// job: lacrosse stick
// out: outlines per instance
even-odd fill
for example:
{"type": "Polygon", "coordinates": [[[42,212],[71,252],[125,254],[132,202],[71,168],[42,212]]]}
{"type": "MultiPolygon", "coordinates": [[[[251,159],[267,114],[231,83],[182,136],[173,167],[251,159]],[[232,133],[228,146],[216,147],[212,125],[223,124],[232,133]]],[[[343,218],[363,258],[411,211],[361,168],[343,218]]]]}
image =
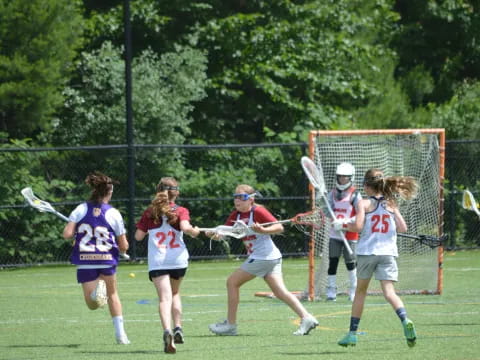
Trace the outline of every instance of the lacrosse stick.
{"type": "MultiPolygon", "coordinates": [[[[48,212],[54,214],[63,220],[67,222],[70,220],[66,216],[54,209],[54,207],[48,202],[40,199],[34,195],[33,190],[29,187],[27,187],[23,189],[22,188],[21,193],[27,201],[30,206],[36,209],[41,212],[48,212]]],[[[124,252],[119,254],[123,258],[129,261],[130,256],[124,252]]]]}
{"type": "Polygon", "coordinates": [[[478,209],[478,205],[472,193],[468,190],[464,190],[462,200],[462,206],[464,209],[474,211],[480,219],[480,210],[478,209]]]}
{"type": "MultiPolygon", "coordinates": [[[[327,198],[327,193],[326,189],[323,175],[323,171],[320,162],[317,167],[314,162],[309,158],[304,155],[301,159],[301,164],[303,169],[311,184],[315,189],[320,197],[324,202],[331,218],[336,221],[336,217],[331,207],[327,198]]],[[[338,231],[346,248],[350,255],[353,253],[346,239],[345,235],[342,231],[338,231]]]]}
{"type": "Polygon", "coordinates": [[[417,240],[422,244],[431,247],[429,248],[434,248],[439,246],[443,246],[443,243],[447,241],[449,237],[447,233],[439,237],[428,235],[413,235],[402,233],[397,233],[397,236],[417,240]]]}
{"type": "Polygon", "coordinates": [[[217,240],[210,236],[209,248],[211,252],[212,249],[212,240],[215,240],[223,242],[225,247],[229,246],[228,242],[223,237],[228,236],[238,239],[245,237],[248,233],[248,229],[244,223],[239,221],[232,226],[222,225],[217,226],[213,228],[199,228],[200,231],[205,232],[210,232],[215,234],[219,236],[217,240]]]}
{"type": "Polygon", "coordinates": [[[205,232],[211,232],[216,234],[220,236],[229,236],[238,239],[245,237],[247,235],[248,229],[247,225],[240,221],[237,221],[233,226],[223,225],[217,226],[213,228],[199,228],[200,231],[205,232]]]}
{"type": "MultiPolygon", "coordinates": [[[[316,208],[311,211],[297,214],[293,217],[288,219],[271,222],[259,224],[263,226],[276,224],[291,223],[301,231],[307,234],[310,234],[310,228],[320,230],[325,222],[323,213],[320,208],[316,208]]],[[[251,226],[248,227],[251,228],[251,226]]]]}
{"type": "MultiPolygon", "coordinates": [[[[286,223],[294,223],[301,231],[305,232],[302,226],[312,227],[320,230],[324,221],[323,212],[319,209],[315,209],[308,212],[296,214],[293,218],[265,223],[261,223],[262,226],[286,223]]],[[[233,226],[222,225],[214,228],[199,228],[200,231],[208,232],[212,232],[221,236],[230,236],[239,239],[254,233],[251,225],[246,225],[242,220],[236,220],[233,226]]]]}

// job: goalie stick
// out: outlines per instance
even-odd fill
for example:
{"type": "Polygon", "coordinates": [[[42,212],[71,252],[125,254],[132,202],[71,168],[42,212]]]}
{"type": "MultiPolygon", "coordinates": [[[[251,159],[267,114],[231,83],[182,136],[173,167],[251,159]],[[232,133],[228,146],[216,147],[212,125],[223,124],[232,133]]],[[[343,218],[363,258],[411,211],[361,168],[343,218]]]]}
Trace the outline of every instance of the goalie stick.
{"type": "MultiPolygon", "coordinates": [[[[31,187],[27,187],[23,189],[22,188],[21,193],[26,200],[30,206],[36,209],[41,212],[48,212],[53,214],[57,216],[63,220],[69,223],[69,219],[64,215],[56,210],[49,202],[42,200],[35,196],[31,187]]],[[[120,256],[126,260],[130,260],[130,256],[125,253],[119,253],[120,256]]]]}
{"type": "Polygon", "coordinates": [[[480,219],[480,210],[478,209],[478,205],[472,193],[467,189],[463,191],[462,202],[462,207],[467,210],[470,210],[476,213],[476,214],[480,219]]]}
{"type": "MultiPolygon", "coordinates": [[[[303,156],[301,159],[301,165],[312,186],[314,187],[317,192],[319,197],[323,200],[331,218],[336,221],[336,217],[331,207],[327,198],[327,193],[324,180],[321,164],[317,166],[309,157],[303,156]]],[[[343,232],[339,231],[339,235],[340,235],[345,247],[350,254],[354,254],[353,253],[343,232]]]]}
{"type": "Polygon", "coordinates": [[[402,233],[397,233],[397,236],[417,240],[421,243],[432,248],[438,247],[439,246],[443,246],[443,243],[447,241],[449,237],[447,233],[439,237],[434,236],[430,235],[413,235],[402,233]]]}

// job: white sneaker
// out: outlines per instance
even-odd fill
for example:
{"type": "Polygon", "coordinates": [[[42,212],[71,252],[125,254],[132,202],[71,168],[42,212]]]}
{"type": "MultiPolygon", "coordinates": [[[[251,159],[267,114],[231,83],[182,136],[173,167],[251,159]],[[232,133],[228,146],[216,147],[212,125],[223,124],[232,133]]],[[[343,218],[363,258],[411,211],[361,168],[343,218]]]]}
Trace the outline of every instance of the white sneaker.
{"type": "Polygon", "coordinates": [[[126,345],[130,344],[130,342],[126,334],[124,334],[118,337],[116,337],[116,340],[117,344],[126,345]]]}
{"type": "Polygon", "coordinates": [[[105,281],[103,280],[99,280],[95,289],[90,295],[91,299],[97,303],[99,307],[103,307],[106,303],[107,304],[108,300],[105,281]]]}
{"type": "Polygon", "coordinates": [[[296,335],[308,335],[310,331],[314,329],[315,327],[319,325],[319,323],[317,319],[311,315],[310,315],[303,318],[302,318],[300,326],[293,334],[296,335]]]}
{"type": "Polygon", "coordinates": [[[210,324],[209,326],[209,330],[214,333],[218,335],[234,336],[237,335],[237,328],[236,324],[231,324],[226,320],[220,323],[210,324]]]}
{"type": "Polygon", "coordinates": [[[336,301],[336,287],[334,287],[330,286],[326,288],[326,293],[327,301],[336,301]]]}

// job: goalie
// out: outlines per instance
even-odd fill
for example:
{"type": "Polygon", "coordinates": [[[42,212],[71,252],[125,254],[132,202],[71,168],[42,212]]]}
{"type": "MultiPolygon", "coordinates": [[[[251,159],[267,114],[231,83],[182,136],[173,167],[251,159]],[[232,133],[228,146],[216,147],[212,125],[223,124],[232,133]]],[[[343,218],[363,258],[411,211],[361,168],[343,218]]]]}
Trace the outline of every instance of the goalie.
{"type": "MultiPolygon", "coordinates": [[[[356,273],[356,266],[355,247],[358,240],[358,233],[354,232],[346,231],[345,236],[353,253],[348,252],[340,236],[339,232],[332,228],[330,232],[329,249],[329,257],[328,276],[326,292],[327,301],[335,301],[337,292],[336,277],[340,256],[343,254],[345,264],[348,272],[349,284],[349,300],[353,301],[355,293],[357,280],[356,273]]],[[[355,174],[355,168],[351,163],[343,162],[338,165],[336,169],[336,186],[328,193],[328,199],[337,219],[341,219],[346,222],[355,216],[356,212],[355,210],[358,203],[362,198],[358,190],[354,187],[353,183],[355,174]]]]}

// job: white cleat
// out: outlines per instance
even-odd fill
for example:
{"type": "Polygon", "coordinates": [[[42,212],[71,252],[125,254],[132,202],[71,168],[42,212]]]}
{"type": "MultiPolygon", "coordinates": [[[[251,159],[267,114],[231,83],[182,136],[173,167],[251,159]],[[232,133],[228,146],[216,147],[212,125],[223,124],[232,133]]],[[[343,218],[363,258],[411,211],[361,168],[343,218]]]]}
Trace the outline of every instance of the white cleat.
{"type": "Polygon", "coordinates": [[[302,318],[301,323],[299,327],[293,334],[296,335],[308,335],[310,331],[316,328],[319,324],[318,320],[310,314],[309,316],[302,318]]]}
{"type": "Polygon", "coordinates": [[[209,325],[209,330],[214,333],[218,335],[230,336],[234,336],[237,335],[237,328],[236,324],[231,324],[226,320],[222,322],[209,325]]]}
{"type": "Polygon", "coordinates": [[[105,281],[103,280],[99,280],[95,289],[90,295],[91,299],[97,303],[98,307],[102,307],[106,304],[107,304],[108,300],[105,281]]]}

